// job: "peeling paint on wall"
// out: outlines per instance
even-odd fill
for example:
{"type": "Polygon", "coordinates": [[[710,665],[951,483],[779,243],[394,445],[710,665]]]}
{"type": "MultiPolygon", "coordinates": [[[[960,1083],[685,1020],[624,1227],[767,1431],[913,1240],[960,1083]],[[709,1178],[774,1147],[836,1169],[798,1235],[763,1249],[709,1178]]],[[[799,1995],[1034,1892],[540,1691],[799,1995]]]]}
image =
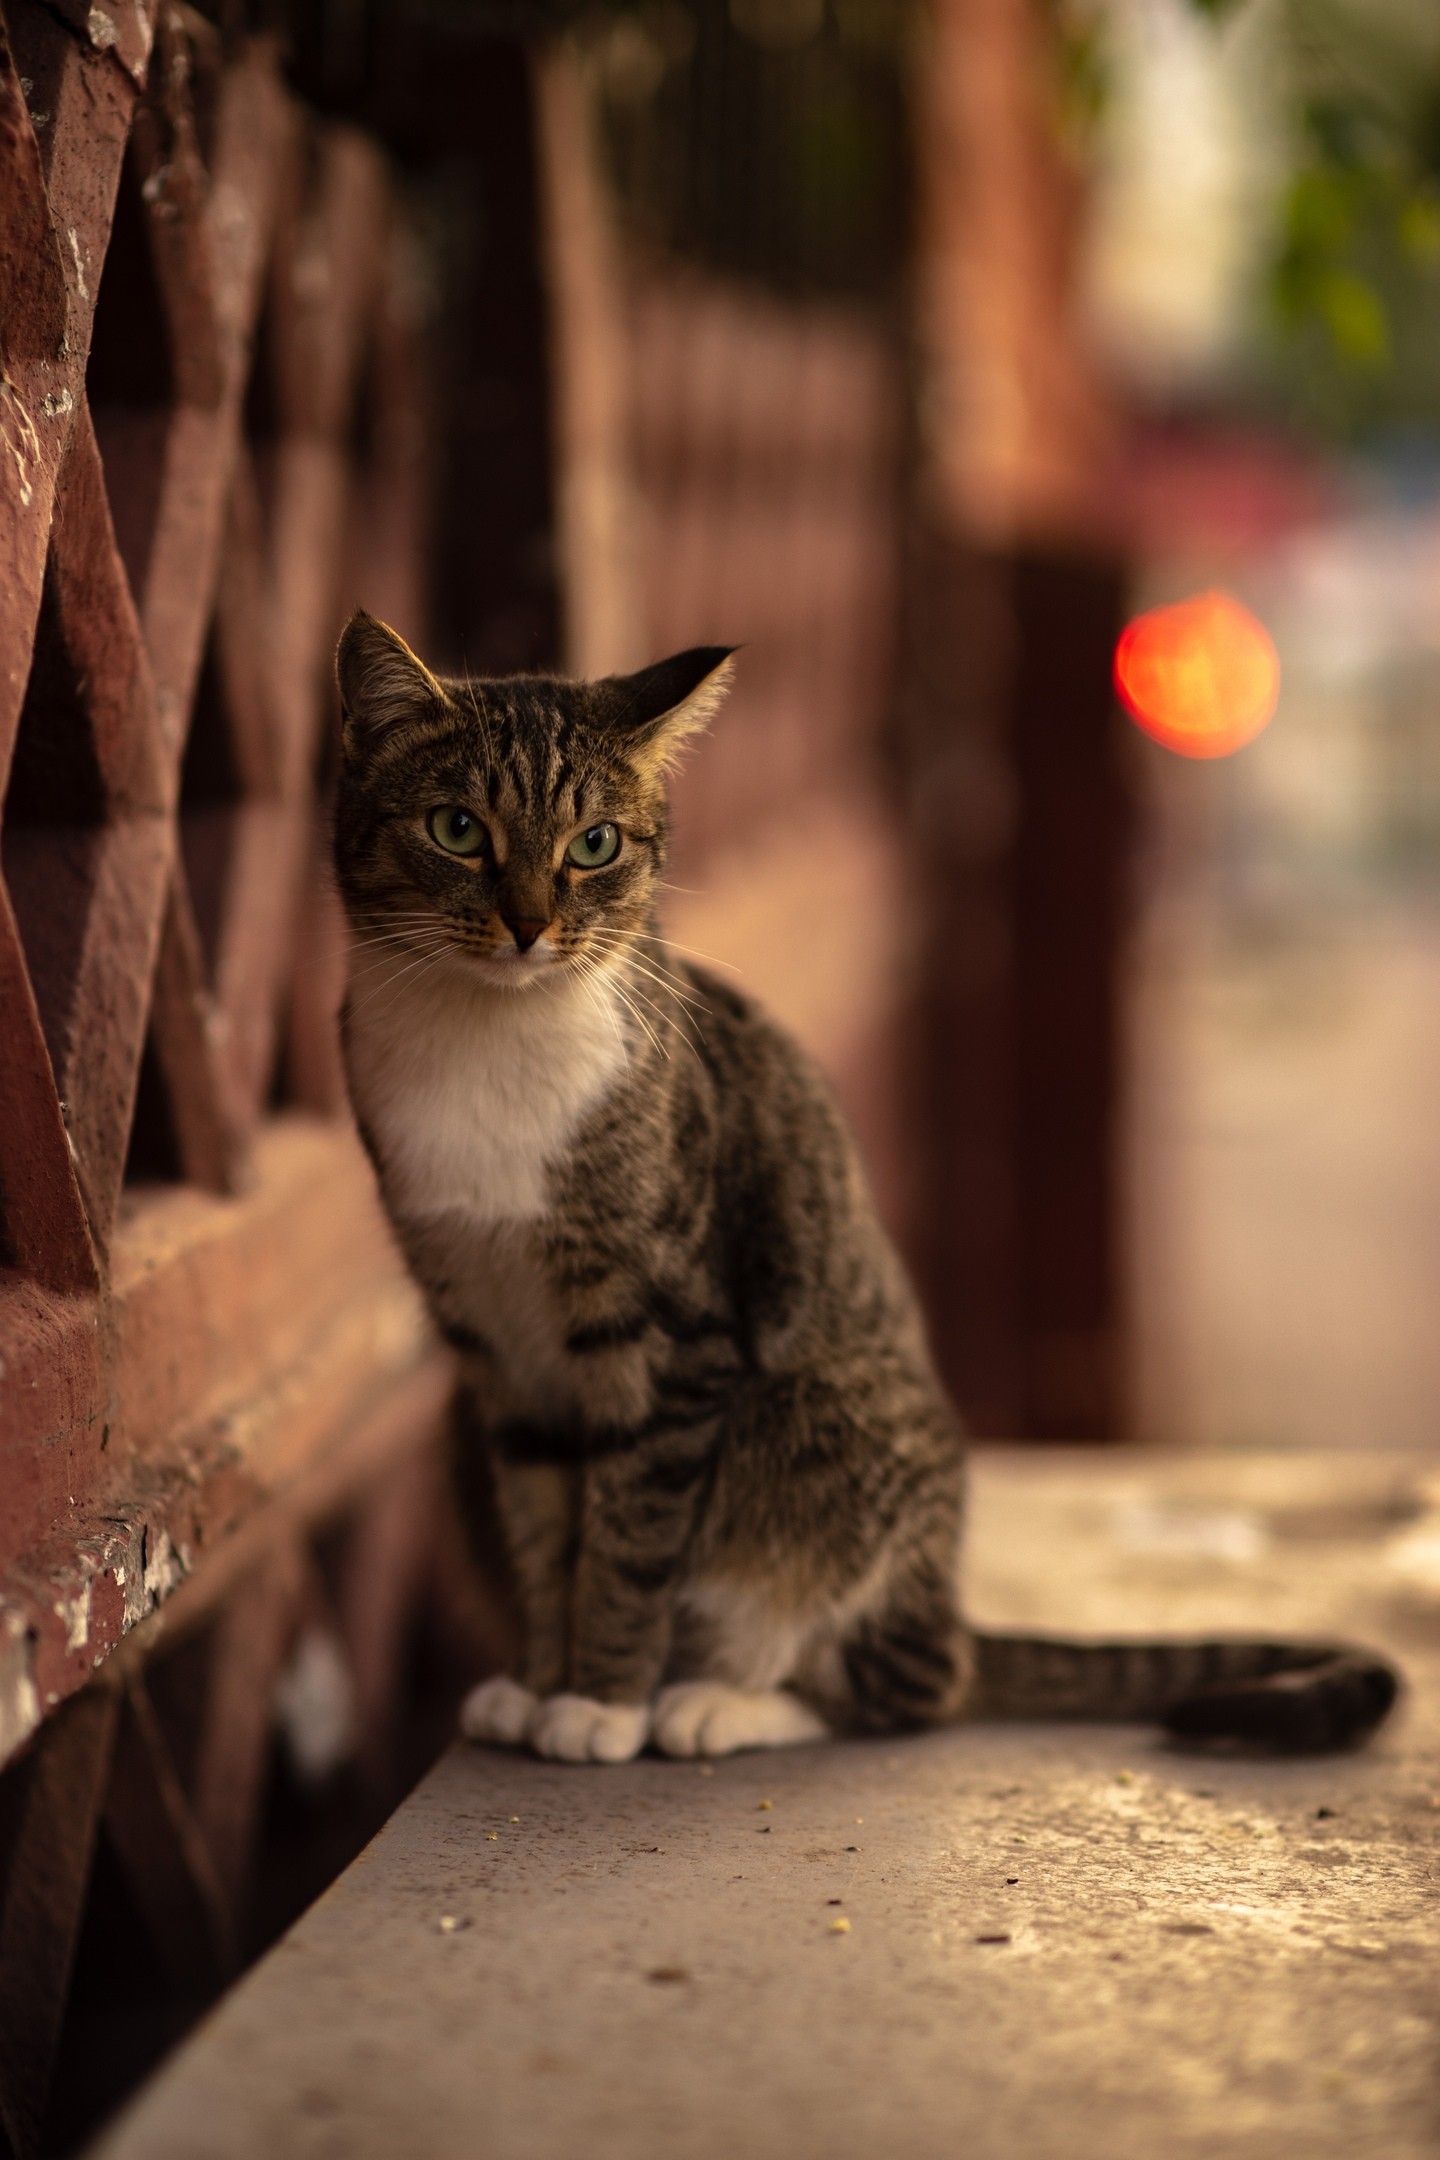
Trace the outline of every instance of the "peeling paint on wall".
{"type": "Polygon", "coordinates": [[[15,464],[21,505],[28,508],[33,498],[33,475],[40,458],[39,440],[33,421],[16,385],[8,377],[0,376],[0,444],[15,464]]]}
{"type": "Polygon", "coordinates": [[[143,1539],[142,1548],[146,1553],[143,1575],[144,1609],[148,1611],[168,1597],[184,1578],[187,1570],[182,1553],[176,1548],[167,1532],[161,1529],[154,1539],[153,1550],[149,1549],[148,1533],[143,1539]]]}
{"type": "Polygon", "coordinates": [[[53,1610],[67,1627],[66,1650],[72,1652],[83,1649],[88,1642],[93,1581],[87,1578],[74,1596],[56,1601],[53,1610]]]}
{"type": "MultiPolygon", "coordinates": [[[[88,1671],[99,1667],[128,1632],[170,1597],[192,1571],[191,1543],[152,1519],[157,1499],[148,1495],[131,1514],[115,1514],[76,1533],[65,1560],[48,1563],[38,1554],[28,1567],[12,1571],[13,1602],[0,1611],[0,1765],[21,1746],[40,1720],[42,1694],[50,1708],[76,1685],[76,1663],[88,1671]]],[[[190,1527],[188,1518],[172,1519],[176,1532],[190,1527]]]]}
{"type": "Polygon", "coordinates": [[[40,1723],[40,1705],[32,1674],[33,1640],[22,1616],[12,1612],[0,1613],[0,1761],[5,1760],[19,1748],[40,1723]]]}
{"type": "Polygon", "coordinates": [[[67,232],[75,268],[78,291],[82,299],[89,300],[89,294],[85,279],[83,258],[76,227],[68,227],[67,232]]]}

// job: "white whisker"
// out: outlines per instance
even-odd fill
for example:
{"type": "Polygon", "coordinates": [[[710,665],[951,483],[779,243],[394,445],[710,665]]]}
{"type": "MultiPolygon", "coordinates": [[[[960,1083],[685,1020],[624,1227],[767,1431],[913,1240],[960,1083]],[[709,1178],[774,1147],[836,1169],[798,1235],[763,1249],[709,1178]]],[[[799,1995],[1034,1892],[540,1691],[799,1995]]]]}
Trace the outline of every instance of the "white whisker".
{"type": "Polygon", "coordinates": [[[642,958],[631,950],[628,937],[622,933],[610,933],[602,929],[589,933],[591,941],[602,944],[609,952],[623,954],[630,965],[636,966],[669,989],[672,994],[687,1004],[703,1010],[704,1000],[671,971],[666,969],[652,956],[642,958]]]}
{"type": "Polygon", "coordinates": [[[644,1016],[613,974],[610,978],[610,983],[615,995],[625,1007],[655,1049],[668,1057],[668,1052],[644,1016]]]}
{"type": "Polygon", "coordinates": [[[736,964],[680,943],[672,939],[652,933],[636,933],[644,942],[660,944],[675,952],[700,961],[705,964],[722,968],[736,974],[743,972],[736,964]]]}
{"type": "Polygon", "coordinates": [[[696,1026],[691,1016],[682,1008],[678,1016],[632,982],[627,985],[631,993],[646,1005],[662,1024],[673,1025],[688,1050],[698,1058],[698,1045],[703,1043],[703,1038],[696,1027],[696,1039],[692,1040],[686,1026],[696,1026]]]}
{"type": "Polygon", "coordinates": [[[582,992],[590,1004],[606,1021],[612,1029],[625,1061],[627,1073],[630,1065],[629,1048],[618,1020],[611,1006],[601,998],[595,985],[604,979],[593,965],[587,968],[583,964],[577,967],[577,976],[582,992]]]}
{"type": "MultiPolygon", "coordinates": [[[[376,998],[388,987],[392,987],[397,998],[402,985],[419,971],[427,971],[451,949],[450,940],[446,940],[438,947],[426,950],[391,977],[377,985],[364,997],[356,1001],[352,1009],[357,1013],[368,1010],[376,998]]],[[[371,1018],[378,1019],[391,1009],[395,997],[371,1018]]]]}
{"type": "Polygon", "coordinates": [[[374,940],[367,946],[352,947],[351,951],[368,951],[378,955],[359,967],[347,966],[347,981],[359,981],[371,975],[401,954],[427,954],[450,943],[449,939],[439,932],[422,940],[417,938],[402,940],[374,940]]]}

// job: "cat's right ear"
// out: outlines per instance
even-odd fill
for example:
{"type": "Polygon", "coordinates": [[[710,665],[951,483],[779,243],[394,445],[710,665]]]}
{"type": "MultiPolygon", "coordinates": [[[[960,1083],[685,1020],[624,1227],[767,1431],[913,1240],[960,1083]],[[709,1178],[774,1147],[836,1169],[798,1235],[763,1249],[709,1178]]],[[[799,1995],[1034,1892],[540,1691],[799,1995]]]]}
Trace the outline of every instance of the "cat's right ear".
{"type": "Polygon", "coordinates": [[[705,726],[723,700],[731,680],[735,647],[710,646],[691,648],[624,678],[610,677],[595,687],[608,698],[607,719],[612,730],[623,738],[630,756],[641,766],[662,772],[675,764],[685,743],[705,726]]]}
{"type": "Polygon", "coordinates": [[[342,634],[336,654],[336,672],[342,708],[342,742],[347,757],[372,750],[407,726],[432,716],[446,704],[443,687],[392,628],[363,611],[357,611],[342,634]]]}

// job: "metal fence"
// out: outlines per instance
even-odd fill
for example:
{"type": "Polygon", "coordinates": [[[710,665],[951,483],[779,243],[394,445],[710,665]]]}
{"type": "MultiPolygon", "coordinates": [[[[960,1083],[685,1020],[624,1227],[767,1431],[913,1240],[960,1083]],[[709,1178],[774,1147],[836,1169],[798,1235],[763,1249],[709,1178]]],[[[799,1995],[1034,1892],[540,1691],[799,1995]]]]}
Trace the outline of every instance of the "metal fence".
{"type": "Polygon", "coordinates": [[[76,2031],[129,2033],[136,2056],[234,1967],[266,1924],[255,1872],[273,1790],[274,1686],[302,1643],[340,1659],[353,1836],[362,1834],[405,1774],[396,1724],[416,1701],[409,1651],[422,1619],[449,1626],[437,1531],[437,1446],[447,1381],[380,1226],[365,1167],[341,1122],[332,1026],[337,945],[333,906],[316,874],[335,617],[357,582],[394,618],[419,627],[423,437],[407,238],[383,155],[355,131],[306,118],[261,40],[227,42],[189,10],[125,0],[110,11],[10,0],[0,67],[3,377],[0,381],[0,1358],[0,1756],[29,1747],[0,1786],[0,2123],[14,2153],[28,2155],[94,2106],[104,2047],[77,2052],[76,2031]],[[85,2025],[87,1958],[114,1949],[120,1908],[142,1921],[108,1986],[108,2018],[85,2025]]]}

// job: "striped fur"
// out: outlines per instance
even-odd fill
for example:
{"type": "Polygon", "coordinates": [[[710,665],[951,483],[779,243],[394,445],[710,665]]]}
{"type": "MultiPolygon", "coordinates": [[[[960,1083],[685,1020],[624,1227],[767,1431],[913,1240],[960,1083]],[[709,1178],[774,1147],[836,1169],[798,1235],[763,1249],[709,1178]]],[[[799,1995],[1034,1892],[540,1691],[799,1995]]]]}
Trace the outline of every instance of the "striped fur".
{"type": "Polygon", "coordinates": [[[818,1072],[747,998],[666,948],[656,922],[668,822],[665,766],[718,699],[729,656],[710,648],[610,682],[437,681],[385,627],[357,616],[337,662],[346,719],[334,854],[353,939],[343,1033],[352,1098],[396,1235],[459,1362],[459,1491],[498,1504],[525,1627],[522,1670],[477,1692],[464,1716],[473,1735],[582,1759],[621,1760],[647,1742],[679,1755],[785,1743],[832,1729],[895,1730],[979,1715],[1137,1717],[1284,1746],[1337,1746],[1369,1731],[1394,1697],[1390,1668],[1362,1654],[1269,1644],[1051,1644],[982,1635],[964,1622],[958,1588],[964,1478],[963,1437],[931,1365],[914,1296],[875,1214],[849,1137],[818,1072]],[[435,843],[426,819],[448,804],[485,828],[484,851],[462,860],[435,843]],[[614,861],[586,870],[566,856],[573,836],[618,831],[614,861]]]}

